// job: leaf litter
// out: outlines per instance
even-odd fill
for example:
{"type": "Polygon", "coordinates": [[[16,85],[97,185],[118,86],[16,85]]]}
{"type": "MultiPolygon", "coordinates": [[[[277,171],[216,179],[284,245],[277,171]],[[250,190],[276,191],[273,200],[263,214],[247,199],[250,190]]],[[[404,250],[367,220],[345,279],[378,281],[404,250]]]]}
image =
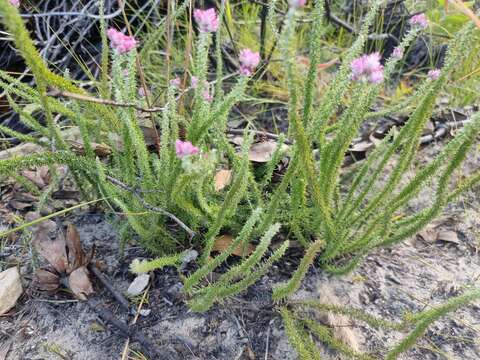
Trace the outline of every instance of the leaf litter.
{"type": "MultiPolygon", "coordinates": [[[[57,229],[56,223],[51,220],[46,220],[35,226],[33,233],[32,243],[35,249],[43,258],[48,264],[44,267],[40,268],[37,272],[37,282],[40,289],[47,291],[55,291],[61,288],[62,285],[69,288],[75,297],[81,300],[87,300],[88,296],[94,293],[93,287],[90,279],[90,275],[87,267],[93,256],[94,250],[87,256],[82,247],[81,240],[75,225],[71,224],[68,225],[66,235],[61,229],[57,229]],[[54,235],[52,239],[52,232],[54,235]]],[[[30,221],[40,217],[37,213],[29,213],[27,217],[30,221]]]]}

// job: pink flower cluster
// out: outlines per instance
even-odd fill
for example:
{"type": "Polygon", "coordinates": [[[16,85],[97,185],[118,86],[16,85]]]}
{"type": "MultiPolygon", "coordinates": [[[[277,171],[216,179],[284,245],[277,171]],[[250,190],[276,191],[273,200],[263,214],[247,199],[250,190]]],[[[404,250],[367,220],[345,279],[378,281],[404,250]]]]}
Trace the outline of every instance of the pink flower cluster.
{"type": "Polygon", "coordinates": [[[141,85],[138,89],[138,95],[141,97],[146,97],[151,95],[151,93],[149,89],[147,87],[146,91],[145,88],[142,86],[141,85]]]}
{"type": "Polygon", "coordinates": [[[170,80],[170,85],[176,87],[176,88],[180,88],[180,87],[182,83],[182,82],[179,76],[175,77],[175,78],[170,80]]]}
{"type": "Polygon", "coordinates": [[[195,89],[197,87],[198,83],[198,78],[195,76],[191,76],[191,88],[195,89]]]}
{"type": "Polygon", "coordinates": [[[297,9],[302,7],[305,6],[307,1],[305,0],[289,0],[289,5],[294,8],[298,8],[297,9]]]}
{"type": "Polygon", "coordinates": [[[424,13],[420,13],[420,14],[415,15],[409,19],[409,24],[413,26],[417,26],[420,28],[424,29],[428,27],[428,21],[426,16],[424,13]]]}
{"type": "Polygon", "coordinates": [[[215,11],[215,9],[211,8],[206,10],[196,9],[194,11],[194,18],[197,23],[199,27],[200,32],[207,33],[216,32],[219,25],[219,21],[215,11]]]}
{"type": "Polygon", "coordinates": [[[251,75],[259,63],[260,61],[260,56],[258,52],[254,52],[251,50],[247,48],[240,51],[239,57],[240,67],[240,73],[247,76],[251,75]]]}
{"type": "Polygon", "coordinates": [[[440,76],[441,74],[441,70],[439,69],[433,69],[429,71],[427,75],[428,78],[433,81],[433,80],[437,80],[440,76]]]}
{"type": "Polygon", "coordinates": [[[393,50],[392,55],[393,58],[398,59],[402,59],[404,55],[404,54],[403,50],[399,47],[395,47],[393,50]]]}
{"type": "Polygon", "coordinates": [[[181,159],[187,156],[191,155],[198,154],[199,150],[198,148],[194,146],[191,142],[187,141],[184,141],[177,139],[175,143],[176,153],[177,157],[181,159]]]}
{"type": "Polygon", "coordinates": [[[203,97],[205,101],[210,102],[214,101],[213,100],[213,97],[208,88],[208,86],[202,93],[202,97],[203,97]]]}
{"type": "Polygon", "coordinates": [[[17,8],[19,8],[20,4],[20,1],[18,0],[9,0],[9,3],[13,6],[17,8]]]}
{"type": "Polygon", "coordinates": [[[352,61],[351,65],[352,75],[352,79],[355,81],[367,81],[373,84],[378,84],[382,83],[384,79],[383,68],[380,62],[381,57],[379,53],[378,52],[367,55],[364,55],[352,61]]]}
{"type": "MultiPolygon", "coordinates": [[[[210,83],[206,82],[205,83],[206,88],[204,89],[202,93],[202,97],[208,102],[212,102],[213,101],[213,97],[209,89],[209,84],[210,83]]],[[[194,89],[198,86],[198,78],[195,76],[191,76],[191,88],[194,89]]]]}
{"type": "Polygon", "coordinates": [[[128,36],[117,30],[113,28],[109,28],[107,31],[107,36],[111,43],[111,47],[119,53],[122,54],[126,53],[136,47],[137,42],[133,36],[128,36]]]}

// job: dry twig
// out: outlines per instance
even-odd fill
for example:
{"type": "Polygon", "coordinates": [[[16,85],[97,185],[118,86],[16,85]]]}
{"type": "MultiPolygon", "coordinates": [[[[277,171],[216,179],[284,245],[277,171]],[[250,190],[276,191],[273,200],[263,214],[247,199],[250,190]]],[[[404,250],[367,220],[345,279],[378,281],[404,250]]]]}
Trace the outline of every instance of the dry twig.
{"type": "MultiPolygon", "coordinates": [[[[150,288],[150,284],[143,294],[141,300],[134,318],[132,322],[132,326],[136,324],[140,315],[143,305],[146,301],[146,297],[150,288]]],[[[127,338],[122,355],[121,360],[127,360],[129,347],[130,342],[130,338],[127,338]]]]}
{"type": "Polygon", "coordinates": [[[99,317],[120,331],[121,335],[127,338],[130,338],[135,341],[139,343],[143,352],[153,359],[165,359],[165,357],[161,356],[154,345],[146,335],[139,331],[136,331],[129,326],[129,325],[115,317],[115,315],[109,310],[100,306],[100,302],[90,299],[85,302],[90,309],[97,313],[99,317]]]}
{"type": "Polygon", "coordinates": [[[173,214],[161,208],[153,206],[146,202],[140,194],[136,190],[132,188],[120,181],[110,176],[106,176],[107,180],[108,180],[114,184],[127,191],[134,195],[146,209],[155,212],[165,215],[176,223],[189,234],[191,240],[194,236],[195,238],[196,233],[191,229],[177,217],[173,214]]]}
{"type": "Polygon", "coordinates": [[[77,100],[101,104],[106,105],[110,105],[120,107],[130,107],[142,112],[149,113],[161,112],[165,109],[162,107],[145,108],[133,103],[121,103],[111,100],[92,97],[85,95],[77,94],[65,91],[61,91],[56,89],[48,92],[46,96],[59,97],[65,97],[77,100]]]}
{"type": "Polygon", "coordinates": [[[128,300],[119,292],[116,289],[100,271],[99,269],[92,264],[89,264],[89,270],[94,274],[117,301],[125,311],[126,309],[127,313],[130,309],[130,306],[128,300]]]}

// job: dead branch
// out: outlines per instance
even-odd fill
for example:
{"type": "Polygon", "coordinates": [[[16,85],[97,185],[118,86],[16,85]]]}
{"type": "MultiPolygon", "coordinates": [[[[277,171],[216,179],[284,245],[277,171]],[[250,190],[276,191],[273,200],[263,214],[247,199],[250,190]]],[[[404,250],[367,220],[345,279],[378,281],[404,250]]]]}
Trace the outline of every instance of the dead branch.
{"type": "Polygon", "coordinates": [[[106,322],[111,325],[115,327],[119,331],[121,335],[127,338],[130,338],[135,341],[139,344],[143,352],[152,359],[166,359],[157,351],[155,346],[146,335],[139,331],[134,330],[124,322],[115,317],[115,315],[109,310],[103,307],[101,307],[99,302],[90,299],[85,302],[89,308],[95,312],[101,318],[106,322]]]}
{"type": "Polygon", "coordinates": [[[159,107],[145,108],[133,103],[121,103],[111,100],[92,97],[85,95],[77,94],[65,91],[61,91],[56,89],[48,92],[46,96],[59,97],[65,97],[81,101],[91,102],[106,105],[110,105],[120,107],[127,107],[133,108],[139,111],[147,113],[162,112],[164,109],[164,107],[159,107]]]}
{"type": "Polygon", "coordinates": [[[97,267],[92,264],[89,264],[88,268],[99,280],[117,301],[121,306],[122,308],[128,312],[130,311],[130,306],[128,300],[119,292],[114,287],[107,278],[97,267]]]}

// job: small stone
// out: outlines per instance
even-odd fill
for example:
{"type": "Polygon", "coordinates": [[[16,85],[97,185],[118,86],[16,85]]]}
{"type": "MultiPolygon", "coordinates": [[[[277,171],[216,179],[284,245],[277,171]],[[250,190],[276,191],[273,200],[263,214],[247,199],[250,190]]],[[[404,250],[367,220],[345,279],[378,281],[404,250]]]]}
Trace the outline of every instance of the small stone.
{"type": "Polygon", "coordinates": [[[151,311],[151,309],[141,309],[140,311],[139,309],[139,314],[144,317],[146,317],[150,315],[151,311]]]}
{"type": "Polygon", "coordinates": [[[16,267],[12,267],[0,273],[0,315],[4,314],[12,308],[14,307],[23,290],[19,272],[16,267]]]}
{"type": "Polygon", "coordinates": [[[182,256],[182,262],[180,267],[180,271],[184,270],[189,263],[193,261],[198,257],[198,253],[196,250],[190,249],[184,252],[182,256]]]}
{"type": "Polygon", "coordinates": [[[127,296],[132,297],[134,297],[140,295],[145,289],[148,285],[150,277],[148,274],[142,274],[138,276],[137,276],[130,285],[127,290],[127,296]]]}

